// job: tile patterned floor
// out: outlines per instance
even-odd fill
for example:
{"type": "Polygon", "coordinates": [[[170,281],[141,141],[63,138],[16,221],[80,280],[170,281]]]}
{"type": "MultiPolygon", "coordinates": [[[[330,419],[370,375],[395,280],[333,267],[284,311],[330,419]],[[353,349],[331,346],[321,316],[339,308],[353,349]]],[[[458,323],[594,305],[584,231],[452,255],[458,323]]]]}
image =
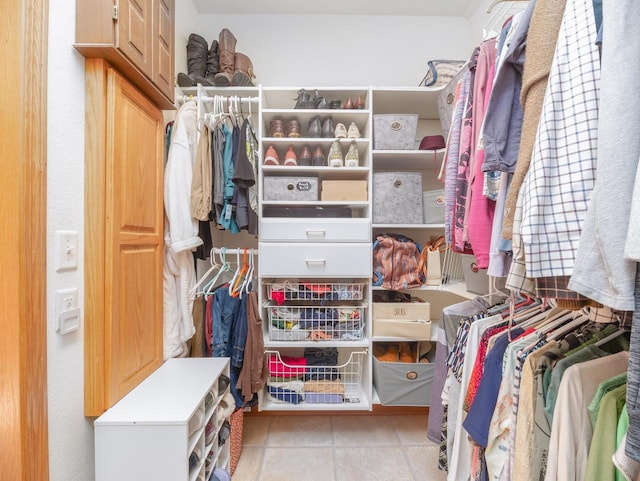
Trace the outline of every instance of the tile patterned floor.
{"type": "Polygon", "coordinates": [[[439,471],[437,467],[438,446],[426,438],[427,415],[319,415],[299,416],[288,415],[284,416],[244,416],[244,422],[242,454],[232,481],[446,481],[446,473],[439,471]]]}

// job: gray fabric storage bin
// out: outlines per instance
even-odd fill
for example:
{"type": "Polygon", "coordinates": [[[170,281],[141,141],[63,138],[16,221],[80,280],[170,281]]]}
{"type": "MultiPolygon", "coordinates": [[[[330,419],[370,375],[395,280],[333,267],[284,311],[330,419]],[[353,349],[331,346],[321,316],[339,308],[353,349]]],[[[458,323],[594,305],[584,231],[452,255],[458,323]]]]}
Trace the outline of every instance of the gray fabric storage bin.
{"type": "Polygon", "coordinates": [[[264,178],[264,184],[263,199],[266,201],[317,201],[319,197],[318,177],[279,177],[271,176],[264,178]]]}
{"type": "Polygon", "coordinates": [[[474,255],[466,254],[460,254],[464,278],[466,283],[466,290],[475,294],[484,295],[489,293],[489,280],[486,269],[478,269],[474,255]]]}
{"type": "Polygon", "coordinates": [[[420,172],[381,172],[373,174],[373,224],[423,224],[423,212],[422,177],[420,172]]]}
{"type": "Polygon", "coordinates": [[[424,224],[441,224],[445,222],[444,189],[439,189],[437,190],[427,191],[423,192],[423,202],[424,224]]]}
{"type": "Polygon", "coordinates": [[[418,115],[414,114],[374,114],[374,123],[373,127],[374,133],[374,150],[416,150],[416,138],[418,115]]]}
{"type": "Polygon", "coordinates": [[[406,363],[380,362],[373,356],[373,382],[381,404],[387,406],[430,406],[431,394],[436,365],[433,361],[435,354],[435,345],[429,355],[430,363],[406,363]]]}

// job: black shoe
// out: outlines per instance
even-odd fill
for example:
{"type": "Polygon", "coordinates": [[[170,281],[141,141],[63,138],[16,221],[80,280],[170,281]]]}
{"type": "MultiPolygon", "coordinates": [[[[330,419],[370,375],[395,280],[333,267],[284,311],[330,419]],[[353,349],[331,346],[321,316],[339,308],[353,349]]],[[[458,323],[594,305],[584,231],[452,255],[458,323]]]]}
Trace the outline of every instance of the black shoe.
{"type": "Polygon", "coordinates": [[[332,118],[333,117],[326,117],[322,123],[322,128],[321,130],[323,139],[324,138],[334,138],[334,124],[332,118]]]}
{"type": "Polygon", "coordinates": [[[309,122],[307,134],[307,137],[312,138],[322,138],[322,126],[321,121],[319,116],[314,116],[309,122]]]}

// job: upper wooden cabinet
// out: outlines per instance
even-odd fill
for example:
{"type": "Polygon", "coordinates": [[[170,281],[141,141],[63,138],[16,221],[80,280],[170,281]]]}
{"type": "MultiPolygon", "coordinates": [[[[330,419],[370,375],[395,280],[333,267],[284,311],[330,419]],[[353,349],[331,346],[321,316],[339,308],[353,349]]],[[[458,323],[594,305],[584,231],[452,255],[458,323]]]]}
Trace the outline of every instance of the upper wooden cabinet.
{"type": "Polygon", "coordinates": [[[151,99],[156,105],[164,109],[173,109],[174,85],[174,27],[175,23],[174,0],[117,0],[113,3],[102,0],[77,0],[76,33],[76,47],[85,57],[104,58],[151,99]]]}

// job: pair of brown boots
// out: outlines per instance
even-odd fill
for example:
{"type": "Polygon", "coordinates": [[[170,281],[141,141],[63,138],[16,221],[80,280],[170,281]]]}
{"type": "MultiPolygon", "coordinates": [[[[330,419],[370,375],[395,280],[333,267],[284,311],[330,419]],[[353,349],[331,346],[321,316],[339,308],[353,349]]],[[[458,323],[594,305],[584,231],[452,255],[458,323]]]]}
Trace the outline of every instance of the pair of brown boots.
{"type": "Polygon", "coordinates": [[[379,362],[391,362],[416,363],[416,352],[408,342],[400,342],[398,343],[390,343],[386,345],[380,345],[375,348],[374,355],[379,362]]]}
{"type": "Polygon", "coordinates": [[[181,73],[177,74],[177,82],[180,87],[194,86],[199,83],[207,86],[255,86],[255,77],[252,63],[249,57],[242,53],[235,51],[237,41],[235,37],[226,27],[220,32],[218,41],[214,40],[208,49],[206,39],[194,33],[190,34],[187,45],[187,60],[188,74],[181,73]]]}

